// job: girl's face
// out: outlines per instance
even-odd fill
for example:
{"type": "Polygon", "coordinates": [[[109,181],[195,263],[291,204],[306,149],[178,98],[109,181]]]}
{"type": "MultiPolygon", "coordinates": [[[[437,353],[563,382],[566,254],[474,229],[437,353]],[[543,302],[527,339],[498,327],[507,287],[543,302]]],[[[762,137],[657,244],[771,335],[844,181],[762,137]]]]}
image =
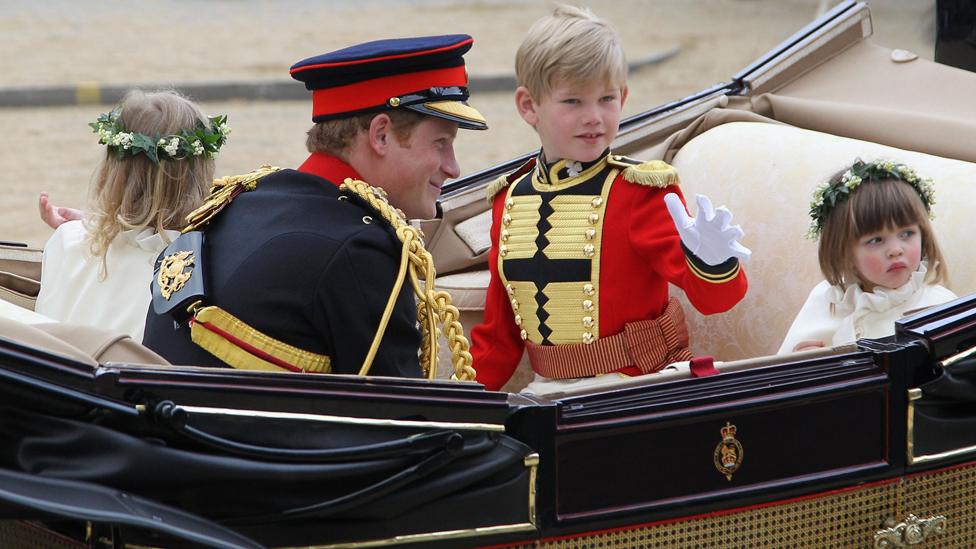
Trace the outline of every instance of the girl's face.
{"type": "Polygon", "coordinates": [[[922,244],[919,224],[912,224],[907,226],[885,229],[877,232],[865,234],[859,237],[854,245],[855,266],[863,283],[864,291],[871,291],[878,287],[893,289],[899,288],[908,282],[912,274],[920,265],[922,244]]]}

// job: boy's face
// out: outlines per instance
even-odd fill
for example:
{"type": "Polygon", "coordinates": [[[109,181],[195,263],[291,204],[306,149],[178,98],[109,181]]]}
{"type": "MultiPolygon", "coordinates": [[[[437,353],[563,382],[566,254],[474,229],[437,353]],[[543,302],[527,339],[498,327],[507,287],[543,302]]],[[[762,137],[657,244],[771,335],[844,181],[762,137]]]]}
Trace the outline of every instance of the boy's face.
{"type": "Polygon", "coordinates": [[[614,87],[603,82],[574,83],[559,81],[552,89],[550,94],[537,101],[533,99],[526,88],[520,86],[516,92],[516,103],[520,114],[524,120],[535,128],[539,136],[547,163],[564,159],[587,162],[597,159],[613,140],[617,134],[622,107],[627,95],[627,87],[614,87]]]}

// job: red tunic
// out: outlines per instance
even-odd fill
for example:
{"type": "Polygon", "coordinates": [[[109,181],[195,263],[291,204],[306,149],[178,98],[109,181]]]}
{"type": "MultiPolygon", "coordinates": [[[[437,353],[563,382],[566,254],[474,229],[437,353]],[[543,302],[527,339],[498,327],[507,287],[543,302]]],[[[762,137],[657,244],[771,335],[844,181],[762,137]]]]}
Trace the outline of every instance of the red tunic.
{"type": "MultiPolygon", "coordinates": [[[[735,272],[721,282],[706,280],[691,268],[689,261],[701,266],[700,259],[687,257],[663,197],[670,191],[682,196],[677,184],[665,188],[626,181],[622,171],[613,181],[605,207],[599,261],[598,338],[620,333],[626,323],[656,318],[663,313],[668,303],[668,282],[683,289],[694,307],[704,315],[727,311],[741,300],[747,289],[746,275],[734,262],[735,272]]],[[[498,271],[499,235],[505,210],[506,193],[504,189],[494,196],[489,260],[490,277],[483,322],[472,330],[472,353],[478,380],[490,390],[498,390],[508,381],[520,361],[524,348],[520,327],[516,325],[510,299],[498,271]]],[[[641,372],[633,365],[619,371],[630,376],[641,372]]]]}

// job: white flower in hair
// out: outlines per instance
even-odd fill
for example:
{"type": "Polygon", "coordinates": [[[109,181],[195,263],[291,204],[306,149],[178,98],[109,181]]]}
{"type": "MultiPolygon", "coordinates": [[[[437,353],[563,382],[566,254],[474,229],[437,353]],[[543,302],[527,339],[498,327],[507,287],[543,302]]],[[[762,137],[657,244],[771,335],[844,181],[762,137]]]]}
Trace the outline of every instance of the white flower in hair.
{"type": "Polygon", "coordinates": [[[131,146],[133,137],[132,133],[125,132],[121,132],[112,137],[112,144],[116,146],[120,146],[124,149],[129,149],[131,146]]]}
{"type": "MultiPolygon", "coordinates": [[[[179,149],[180,141],[178,137],[174,137],[169,140],[169,142],[163,145],[164,150],[169,156],[174,157],[177,155],[179,149]]],[[[165,143],[165,140],[161,140],[161,143],[165,143]]]]}
{"type": "Polygon", "coordinates": [[[192,155],[195,156],[201,156],[204,152],[204,147],[200,140],[199,139],[192,141],[191,145],[192,155]]]}
{"type": "Polygon", "coordinates": [[[232,129],[230,126],[225,123],[224,124],[220,124],[218,127],[218,131],[225,136],[227,136],[231,133],[232,129]]]}

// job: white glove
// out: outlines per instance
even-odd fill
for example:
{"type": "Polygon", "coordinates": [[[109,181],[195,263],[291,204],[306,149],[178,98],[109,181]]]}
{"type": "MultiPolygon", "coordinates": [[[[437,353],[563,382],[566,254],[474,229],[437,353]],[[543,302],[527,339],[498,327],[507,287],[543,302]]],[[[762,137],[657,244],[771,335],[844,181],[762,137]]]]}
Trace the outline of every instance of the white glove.
{"type": "Polygon", "coordinates": [[[674,193],[669,193],[664,198],[669,212],[674,222],[683,244],[692,253],[708,265],[718,265],[734,257],[745,263],[751,255],[751,251],[736,241],[744,235],[739,225],[729,225],[733,214],[724,206],[714,209],[709,198],[703,195],[696,195],[698,210],[694,218],[689,216],[680,198],[674,193]]]}

